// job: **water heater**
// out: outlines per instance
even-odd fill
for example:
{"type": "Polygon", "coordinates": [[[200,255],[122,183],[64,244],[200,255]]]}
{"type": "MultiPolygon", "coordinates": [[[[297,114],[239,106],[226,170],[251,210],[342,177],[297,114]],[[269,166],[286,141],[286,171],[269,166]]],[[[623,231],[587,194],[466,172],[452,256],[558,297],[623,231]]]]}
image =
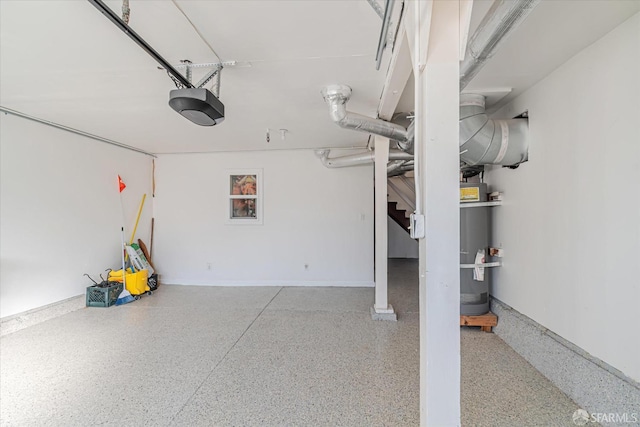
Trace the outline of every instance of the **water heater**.
{"type": "Polygon", "coordinates": [[[490,235],[490,207],[482,206],[481,202],[487,202],[487,185],[483,183],[460,183],[460,201],[461,205],[460,216],[460,315],[481,315],[489,312],[490,269],[484,267],[482,280],[478,280],[482,275],[476,273],[475,278],[473,265],[477,263],[479,251],[484,251],[487,260],[490,235]]]}

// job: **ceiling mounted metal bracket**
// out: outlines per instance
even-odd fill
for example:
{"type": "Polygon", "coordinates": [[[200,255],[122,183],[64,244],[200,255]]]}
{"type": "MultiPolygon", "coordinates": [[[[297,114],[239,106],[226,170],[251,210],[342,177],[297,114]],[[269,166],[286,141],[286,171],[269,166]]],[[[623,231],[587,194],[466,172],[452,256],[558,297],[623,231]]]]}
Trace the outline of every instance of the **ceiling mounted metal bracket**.
{"type": "Polygon", "coordinates": [[[211,70],[207,72],[195,86],[197,88],[201,88],[203,87],[214,78],[217,78],[212,88],[212,91],[216,97],[220,97],[221,75],[222,69],[228,66],[232,67],[238,65],[238,61],[229,61],[210,63],[193,64],[190,60],[182,60],[180,64],[175,66],[175,68],[185,68],[187,77],[190,82],[192,81],[192,68],[211,68],[211,70]]]}
{"type": "Polygon", "coordinates": [[[196,82],[196,87],[201,88],[206,84],[212,79],[221,71],[222,67],[209,71],[197,84],[196,82]]]}
{"type": "Polygon", "coordinates": [[[215,94],[218,98],[220,96],[221,84],[221,77],[222,65],[219,70],[220,71],[216,73],[216,83],[215,88],[213,88],[215,94]]]}
{"type": "Polygon", "coordinates": [[[216,62],[204,63],[194,63],[184,64],[184,63],[173,66],[177,69],[187,67],[194,68],[205,68],[232,67],[236,67],[240,68],[245,67],[252,67],[252,62],[231,60],[229,61],[216,62]]]}
{"type": "Polygon", "coordinates": [[[190,65],[193,63],[189,60],[187,59],[179,61],[183,64],[184,64],[186,72],[186,77],[189,82],[192,82],[192,70],[190,65]]]}

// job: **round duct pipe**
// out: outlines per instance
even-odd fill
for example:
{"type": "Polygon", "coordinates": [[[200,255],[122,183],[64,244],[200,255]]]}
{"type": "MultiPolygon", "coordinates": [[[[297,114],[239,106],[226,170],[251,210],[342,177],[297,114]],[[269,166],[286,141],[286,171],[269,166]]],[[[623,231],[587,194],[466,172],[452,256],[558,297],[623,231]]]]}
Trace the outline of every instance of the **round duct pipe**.
{"type": "MultiPolygon", "coordinates": [[[[331,149],[315,150],[316,156],[321,159],[322,162],[325,167],[332,168],[348,167],[373,163],[375,159],[375,155],[374,151],[368,151],[339,157],[329,158],[330,150],[331,149]]],[[[389,161],[400,160],[413,160],[413,155],[397,150],[389,150],[389,161]]]]}
{"type": "Polygon", "coordinates": [[[379,119],[373,118],[346,111],[346,103],[350,98],[352,91],[350,87],[345,85],[328,85],[320,92],[329,106],[331,119],[339,126],[348,129],[355,130],[382,136],[396,141],[405,142],[409,139],[407,129],[399,125],[379,119]]]}
{"type": "Polygon", "coordinates": [[[516,165],[527,160],[528,156],[528,121],[524,119],[498,120],[489,118],[485,111],[485,97],[477,94],[460,94],[460,159],[468,165],[516,165]]]}
{"type": "Polygon", "coordinates": [[[414,155],[414,127],[415,123],[414,118],[414,112],[401,112],[394,114],[390,122],[399,125],[407,129],[407,141],[396,141],[398,148],[403,151],[414,155]]]}
{"type": "Polygon", "coordinates": [[[528,16],[541,0],[496,0],[486,14],[474,33],[469,39],[464,59],[460,65],[460,90],[463,90],[484,66],[489,58],[493,56],[500,46],[528,16]]]}

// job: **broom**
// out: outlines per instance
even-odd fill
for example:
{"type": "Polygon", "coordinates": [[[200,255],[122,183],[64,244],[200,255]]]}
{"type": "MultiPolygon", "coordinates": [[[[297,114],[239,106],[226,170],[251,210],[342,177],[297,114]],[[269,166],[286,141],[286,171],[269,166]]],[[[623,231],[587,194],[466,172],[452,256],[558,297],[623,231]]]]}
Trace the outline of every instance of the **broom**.
{"type": "MultiPolygon", "coordinates": [[[[126,274],[125,257],[124,258],[125,245],[124,228],[122,225],[121,230],[121,257],[122,267],[123,289],[119,295],[116,301],[115,306],[123,305],[134,301],[134,298],[126,288],[126,274]]],[[[120,197],[121,207],[123,208],[121,193],[125,186],[118,174],[118,179],[120,191],[120,197]]],[[[124,215],[124,208],[123,213],[124,215]]]]}
{"type": "Polygon", "coordinates": [[[135,300],[126,288],[126,272],[124,254],[124,227],[121,228],[122,241],[121,258],[122,262],[123,280],[123,290],[119,295],[116,301],[115,305],[121,305],[129,303],[135,300]]]}

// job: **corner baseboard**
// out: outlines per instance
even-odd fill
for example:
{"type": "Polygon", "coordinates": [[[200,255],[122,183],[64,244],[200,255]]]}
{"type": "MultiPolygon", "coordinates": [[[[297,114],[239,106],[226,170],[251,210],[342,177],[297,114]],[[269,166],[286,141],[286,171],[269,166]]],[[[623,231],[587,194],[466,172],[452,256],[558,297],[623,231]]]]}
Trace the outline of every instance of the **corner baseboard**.
{"type": "Polygon", "coordinates": [[[280,287],[375,287],[375,282],[371,281],[279,281],[267,280],[245,281],[235,281],[229,280],[219,281],[219,280],[204,282],[199,281],[167,276],[163,276],[161,283],[179,286],[181,285],[196,286],[227,287],[271,287],[275,286],[280,287]]]}
{"type": "MultiPolygon", "coordinates": [[[[493,298],[491,302],[491,311],[499,316],[499,323],[493,330],[497,335],[530,363],[579,406],[590,414],[619,414],[618,420],[640,419],[640,384],[605,362],[591,355],[579,347],[554,333],[501,301],[493,298]]],[[[616,424],[607,422],[606,425],[625,425],[624,421],[616,424]]]]}
{"type": "Polygon", "coordinates": [[[60,316],[77,310],[85,307],[86,303],[85,294],[81,295],[50,304],[0,319],[0,337],[26,328],[60,316]]]}

